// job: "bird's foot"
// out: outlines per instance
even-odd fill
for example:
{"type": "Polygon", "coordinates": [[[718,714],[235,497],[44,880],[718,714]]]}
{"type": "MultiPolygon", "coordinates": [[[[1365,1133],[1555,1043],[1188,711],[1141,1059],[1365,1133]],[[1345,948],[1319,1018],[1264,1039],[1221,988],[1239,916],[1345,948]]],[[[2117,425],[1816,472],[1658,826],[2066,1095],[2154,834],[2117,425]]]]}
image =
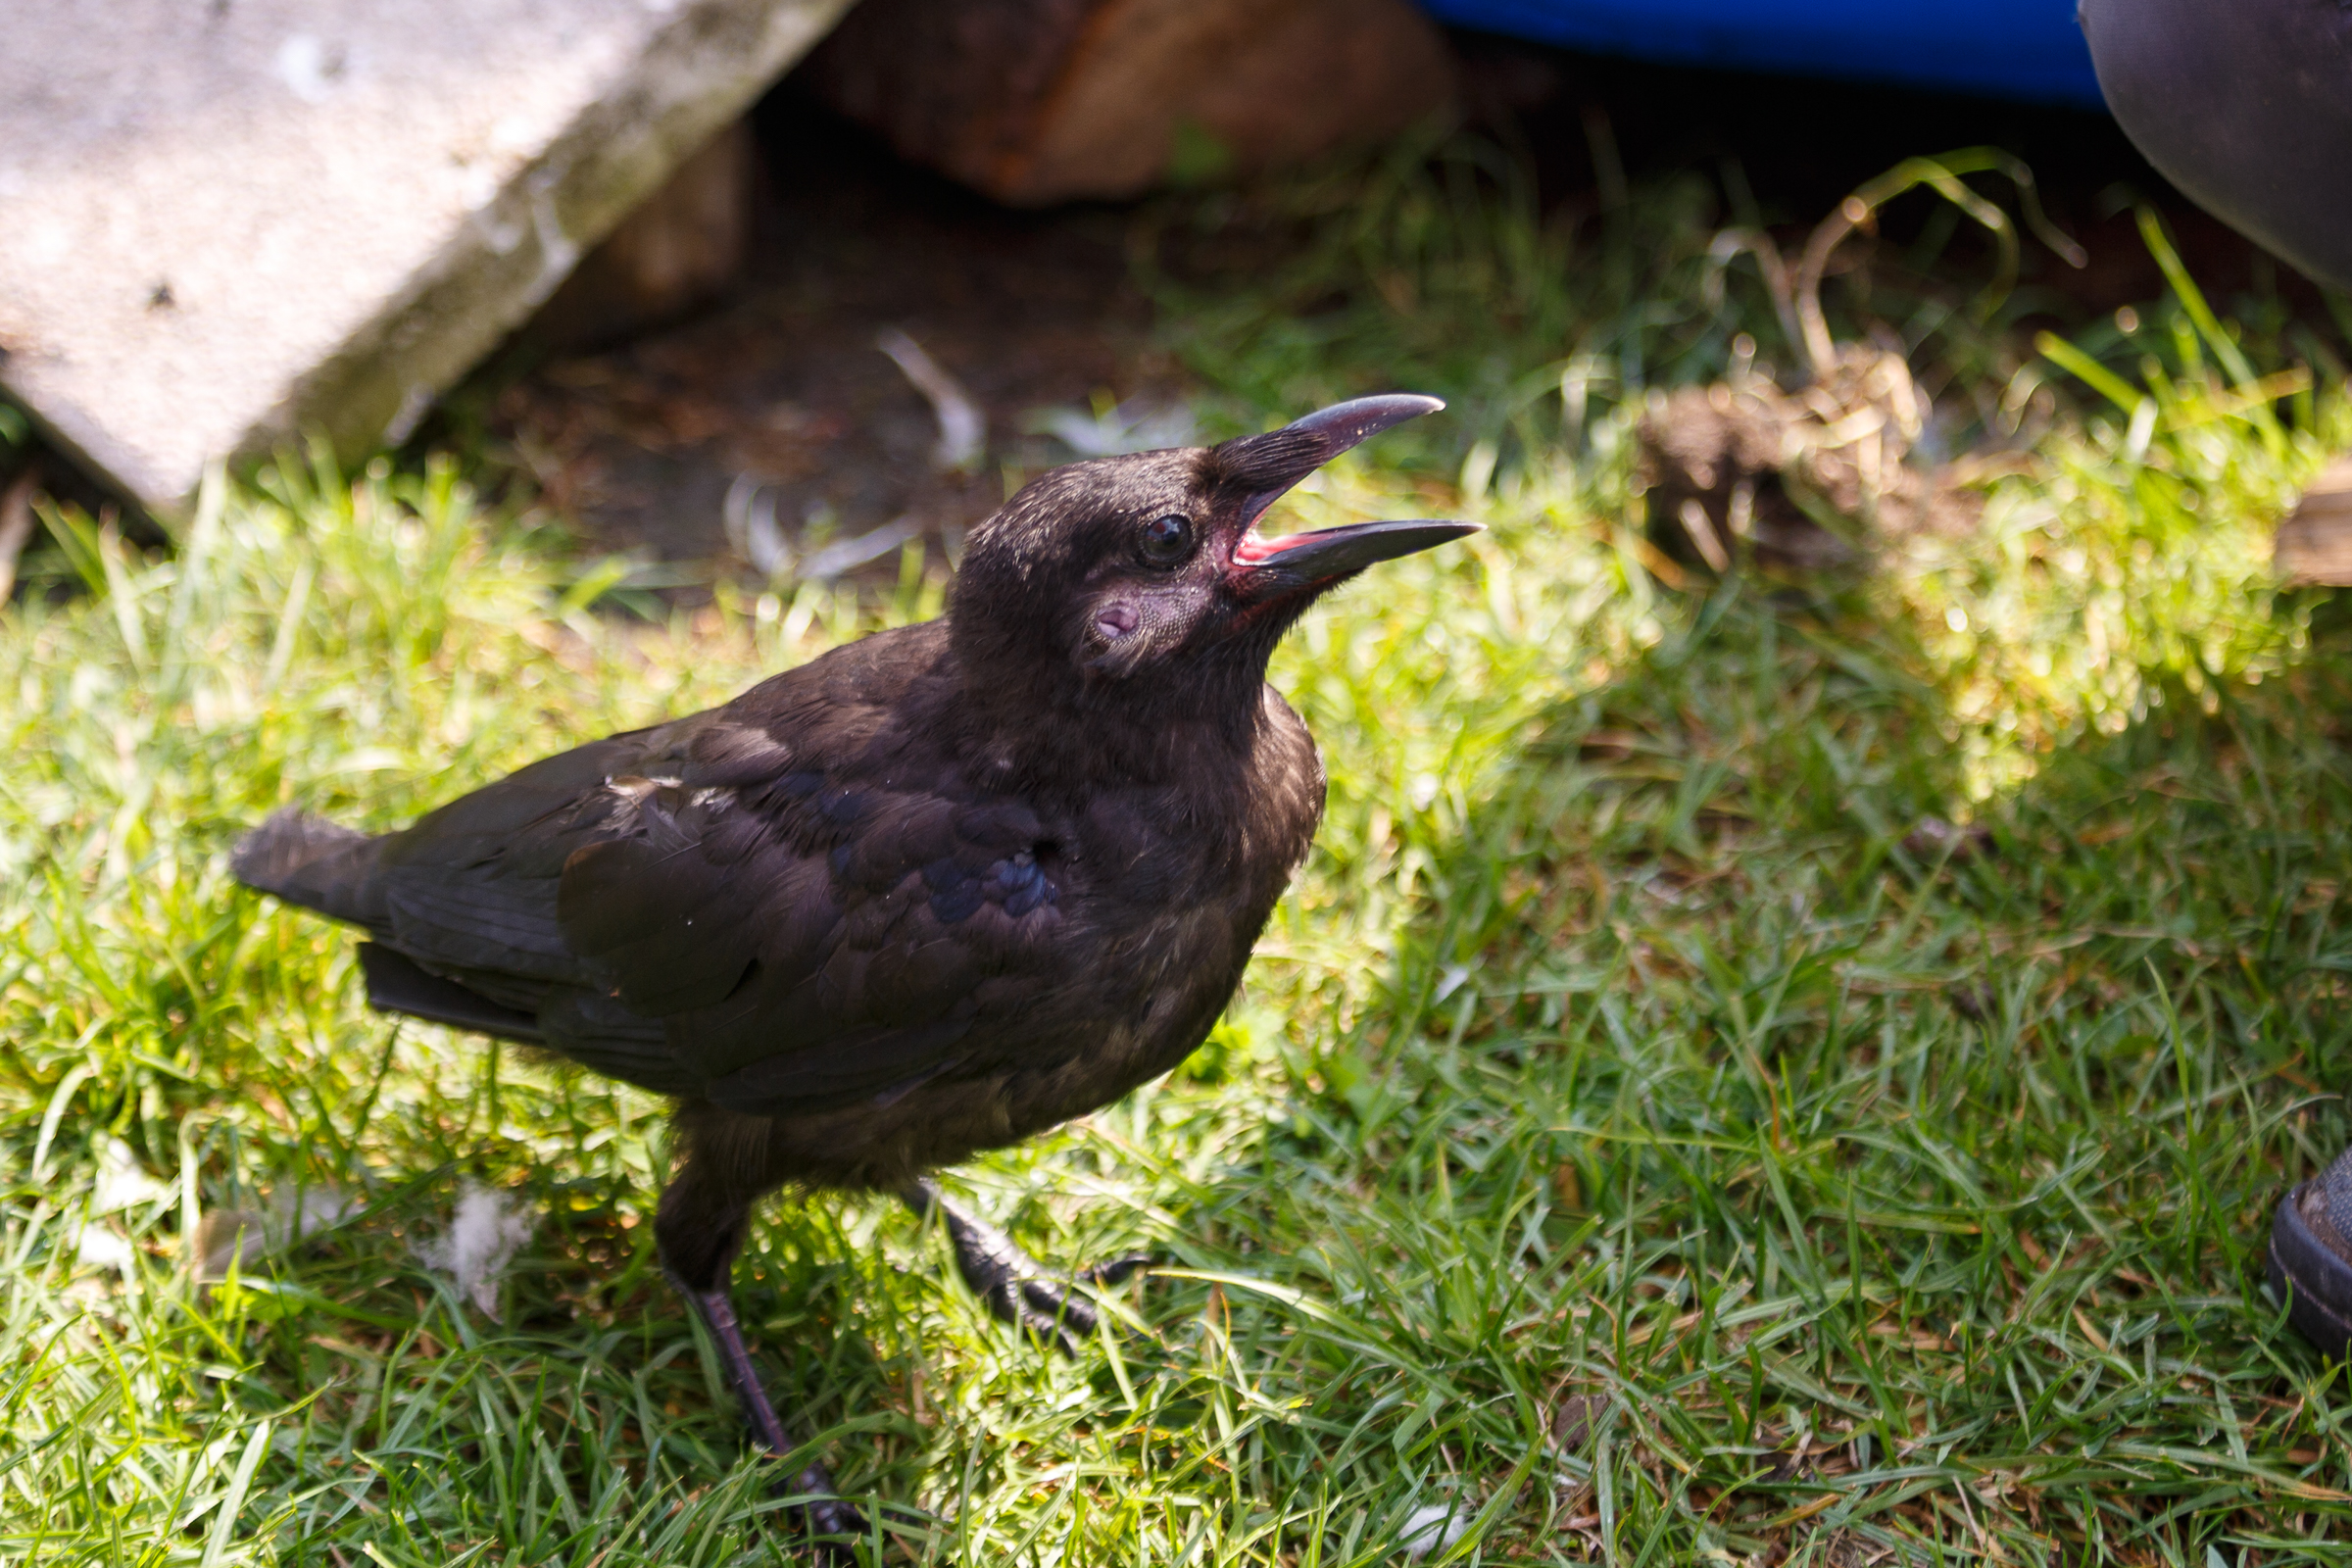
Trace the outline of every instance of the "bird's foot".
{"type": "MultiPolygon", "coordinates": [[[[710,1332],[727,1379],[734,1390],[753,1440],[766,1451],[782,1459],[797,1447],[760,1380],[726,1291],[693,1289],[674,1278],[670,1282],[710,1332]]],[[[776,1494],[804,1497],[797,1510],[808,1535],[816,1538],[816,1560],[831,1568],[855,1568],[858,1558],[842,1539],[868,1538],[871,1529],[859,1510],[837,1494],[838,1490],[822,1461],[812,1461],[777,1485],[776,1494]]]]}
{"type": "Polygon", "coordinates": [[[955,1251],[958,1274],[995,1316],[1074,1357],[1080,1343],[1100,1327],[1100,1312],[1073,1285],[1080,1283],[1114,1287],[1151,1262],[1149,1254],[1135,1253],[1058,1274],[1048,1269],[1002,1231],[949,1203],[926,1179],[905,1189],[901,1199],[921,1217],[938,1210],[955,1251]]]}
{"type": "MultiPolygon", "coordinates": [[[[799,1511],[816,1562],[827,1568],[858,1568],[860,1559],[849,1542],[868,1540],[872,1532],[863,1514],[854,1505],[835,1495],[815,1496],[800,1505],[799,1511]]],[[[807,1495],[819,1491],[830,1492],[833,1485],[828,1472],[819,1464],[810,1466],[788,1484],[778,1484],[774,1495],[807,1495]]]]}

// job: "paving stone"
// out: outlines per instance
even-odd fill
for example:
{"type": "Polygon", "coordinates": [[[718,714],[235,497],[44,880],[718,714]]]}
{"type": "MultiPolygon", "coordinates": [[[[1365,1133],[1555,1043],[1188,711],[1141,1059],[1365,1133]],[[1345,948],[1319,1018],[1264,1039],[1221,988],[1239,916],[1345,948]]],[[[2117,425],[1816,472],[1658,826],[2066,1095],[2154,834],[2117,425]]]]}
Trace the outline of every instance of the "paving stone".
{"type": "Polygon", "coordinates": [[[210,461],[253,458],[315,430],[351,455],[402,438],[445,388],[556,289],[578,259],[833,25],[847,0],[105,0],[15,7],[0,55],[0,387],[30,410],[55,442],[166,518],[181,514],[210,461]]]}

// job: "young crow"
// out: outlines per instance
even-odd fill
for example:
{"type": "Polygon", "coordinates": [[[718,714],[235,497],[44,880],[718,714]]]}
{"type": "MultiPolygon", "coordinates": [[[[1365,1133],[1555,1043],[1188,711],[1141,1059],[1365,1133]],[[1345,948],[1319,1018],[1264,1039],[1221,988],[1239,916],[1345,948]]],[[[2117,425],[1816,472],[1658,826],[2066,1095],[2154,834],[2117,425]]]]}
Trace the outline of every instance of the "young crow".
{"type": "MultiPolygon", "coordinates": [[[[1039,477],[973,531],[945,618],[873,635],[764,681],[724,707],[553,756],[380,837],[280,812],[242,841],[233,867],[244,884],[366,929],[364,969],[372,1005],[528,1044],[677,1100],[678,1165],[659,1203],[655,1235],[667,1275],[711,1334],[758,1441],[780,1454],[793,1446],[758,1379],[731,1307],[727,1279],[757,1200],[781,1187],[887,1192],[943,1220],[963,1277],[996,1314],[1061,1343],[1095,1328],[1095,1312],[999,1231],[947,1204],[925,1173],[1094,1110],[1175,1065],[1201,1042],[1237,987],[1253,942],[1311,841],[1326,786],[1305,725],[1263,679],[1273,646],[1315,597],[1369,565],[1474,532],[1466,522],[1382,520],[1267,539],[1255,527],[1268,506],[1307,473],[1385,427],[1442,407],[1437,399],[1392,394],[1344,403],[1261,436],[1071,465],[1039,477]]],[[[856,1513],[839,1502],[810,1511],[820,1533],[856,1528],[856,1513]]],[[[1114,1283],[1144,1260],[1129,1257],[1078,1276],[1114,1283]]],[[[829,1478],[812,1467],[795,1490],[829,1494],[829,1478]]]]}

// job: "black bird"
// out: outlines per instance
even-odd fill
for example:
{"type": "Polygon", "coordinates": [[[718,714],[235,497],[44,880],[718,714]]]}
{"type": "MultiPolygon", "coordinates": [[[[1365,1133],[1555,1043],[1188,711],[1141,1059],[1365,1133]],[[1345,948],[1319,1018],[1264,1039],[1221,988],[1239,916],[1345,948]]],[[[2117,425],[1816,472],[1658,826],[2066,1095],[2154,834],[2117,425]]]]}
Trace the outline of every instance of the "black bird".
{"type": "MultiPolygon", "coordinates": [[[[1267,507],[1307,473],[1383,428],[1443,407],[1437,399],[1394,394],[1340,404],[1261,436],[1071,465],[1040,476],[973,531],[943,619],[870,636],[757,685],[727,706],[558,754],[380,837],[283,811],[245,837],[232,861],[241,882],[365,929],[364,971],[373,1006],[517,1041],[675,1099],[679,1159],[654,1226],[666,1273],[711,1333],[759,1443],[781,1454],[793,1446],[758,1379],[731,1307],[727,1279],[757,1200],[781,1187],[886,1192],[945,1221],[962,1276],[998,1316],[1062,1343],[1095,1327],[1094,1312],[1002,1233],[947,1204],[925,1173],[1090,1112],[1174,1066],[1202,1041],[1239,983],[1252,944],[1307,848],[1324,804],[1324,774],[1305,725],[1263,679],[1273,647],[1314,598],[1366,566],[1474,532],[1462,521],[1380,521],[1267,539],[1255,527],[1267,507]]],[[[819,1532],[858,1528],[856,1512],[837,1502],[810,1510],[819,1532]]],[[[1145,1260],[1129,1257],[1075,1276],[1113,1283],[1145,1260]]],[[[811,1467],[795,1490],[829,1495],[830,1479],[811,1467]]]]}

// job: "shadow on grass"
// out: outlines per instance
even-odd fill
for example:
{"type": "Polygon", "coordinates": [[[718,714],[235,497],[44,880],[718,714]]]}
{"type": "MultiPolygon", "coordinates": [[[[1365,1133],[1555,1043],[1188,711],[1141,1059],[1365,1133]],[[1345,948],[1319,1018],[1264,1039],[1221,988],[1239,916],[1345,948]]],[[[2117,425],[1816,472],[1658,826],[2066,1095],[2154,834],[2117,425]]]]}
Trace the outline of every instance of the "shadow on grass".
{"type": "Polygon", "coordinates": [[[2274,1561],[2319,1561],[2346,1522],[2342,1390],[2258,1285],[2270,1204],[2343,1144],[2352,1036],[2342,1001],[2352,949],[2338,922],[2352,843],[2352,622],[2323,614],[2310,652],[2280,679],[2151,682],[2134,722],[2053,750],[2014,795],[1972,803],[1932,662],[1859,588],[1779,586],[1728,582],[1681,633],[1547,716],[1518,769],[1430,877],[1434,921],[1400,949],[1389,995],[1318,1056],[1295,1061],[1288,1122],[1269,1136],[1253,1229],[1292,1250],[1280,1274],[1334,1306],[1291,1341],[1344,1474],[1348,1411],[1396,1410],[1408,1388],[1447,1391],[1430,1460],[1485,1498],[1521,1489],[1488,1542],[1568,1540],[1625,1561],[1687,1561],[1692,1552],[2142,1552],[2179,1562],[2259,1542],[2274,1561]],[[1531,1481],[1524,1443],[1558,1427],[1531,1481]]]}

